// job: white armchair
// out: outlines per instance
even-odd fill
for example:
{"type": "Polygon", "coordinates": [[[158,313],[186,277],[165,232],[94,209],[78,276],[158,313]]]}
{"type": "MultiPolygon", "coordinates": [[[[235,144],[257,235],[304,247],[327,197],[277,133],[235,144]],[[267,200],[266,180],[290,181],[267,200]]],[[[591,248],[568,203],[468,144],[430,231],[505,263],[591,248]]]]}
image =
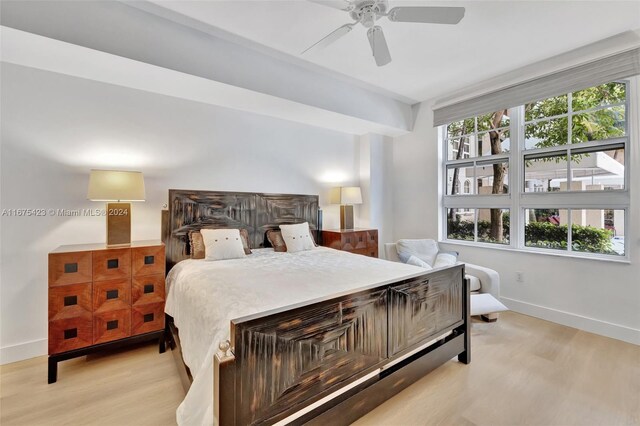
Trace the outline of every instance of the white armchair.
{"type": "MultiPolygon", "coordinates": [[[[472,298],[474,294],[488,293],[492,295],[495,299],[499,300],[500,296],[500,278],[498,273],[492,269],[460,261],[465,264],[466,277],[470,279],[471,285],[471,290],[472,298]]],[[[395,243],[385,243],[384,247],[386,260],[400,262],[395,243]]],[[[498,312],[481,315],[483,321],[492,322],[498,320],[498,312]]]]}

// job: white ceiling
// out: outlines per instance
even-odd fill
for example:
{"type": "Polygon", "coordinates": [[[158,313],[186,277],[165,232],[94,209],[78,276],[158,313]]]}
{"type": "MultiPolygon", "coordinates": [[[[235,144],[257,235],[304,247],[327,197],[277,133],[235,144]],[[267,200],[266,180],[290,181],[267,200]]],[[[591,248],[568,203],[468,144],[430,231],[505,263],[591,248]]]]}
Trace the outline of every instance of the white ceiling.
{"type": "Polygon", "coordinates": [[[466,15],[459,25],[437,25],[391,22],[385,19],[379,21],[384,30],[393,60],[389,65],[377,68],[371,55],[364,27],[359,26],[340,40],[323,51],[301,56],[301,52],[336,28],[350,21],[348,13],[303,0],[288,0],[178,1],[154,0],[158,5],[246,39],[395,94],[405,100],[420,101],[441,96],[451,91],[514,69],[640,26],[640,1],[492,1],[438,2],[390,0],[390,7],[402,5],[466,6],[466,15]]]}

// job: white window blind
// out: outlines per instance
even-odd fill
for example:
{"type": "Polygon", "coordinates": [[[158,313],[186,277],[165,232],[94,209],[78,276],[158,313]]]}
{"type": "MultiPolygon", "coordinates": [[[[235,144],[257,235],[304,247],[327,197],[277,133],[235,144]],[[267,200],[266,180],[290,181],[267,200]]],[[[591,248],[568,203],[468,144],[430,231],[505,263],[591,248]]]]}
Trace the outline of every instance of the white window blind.
{"type": "Polygon", "coordinates": [[[434,126],[438,126],[481,114],[487,111],[495,111],[508,108],[570,92],[576,91],[608,82],[640,74],[640,47],[629,50],[573,67],[539,77],[514,85],[506,87],[491,93],[479,96],[434,109],[434,126]]]}

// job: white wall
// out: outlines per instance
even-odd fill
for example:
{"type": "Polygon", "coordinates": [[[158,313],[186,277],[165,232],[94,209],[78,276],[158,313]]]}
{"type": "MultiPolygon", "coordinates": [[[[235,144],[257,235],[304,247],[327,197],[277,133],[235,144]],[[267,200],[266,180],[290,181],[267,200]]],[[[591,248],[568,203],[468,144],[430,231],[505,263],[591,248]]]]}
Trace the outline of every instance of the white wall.
{"type": "MultiPolygon", "coordinates": [[[[630,163],[632,191],[630,226],[627,233],[630,237],[631,263],[625,264],[466,246],[457,244],[446,244],[446,248],[458,251],[462,260],[493,268],[501,275],[501,295],[506,305],[516,311],[616,338],[640,344],[640,240],[637,234],[640,230],[640,162],[637,110],[632,121],[637,126],[631,141],[632,150],[630,163]],[[524,273],[524,283],[515,282],[517,271],[524,273]]],[[[394,240],[401,238],[439,238],[438,215],[440,208],[440,157],[437,130],[433,125],[432,104],[426,102],[416,106],[416,121],[413,133],[395,139],[393,144],[394,194],[394,240]]],[[[637,89],[631,105],[640,105],[637,89]]]]}
{"type": "Polygon", "coordinates": [[[393,234],[393,212],[395,207],[393,203],[393,151],[391,138],[375,134],[367,134],[360,137],[360,183],[363,199],[363,204],[359,210],[359,222],[355,226],[362,227],[368,227],[378,229],[379,246],[379,253],[382,258],[384,242],[392,240],[393,234]]]}
{"type": "Polygon", "coordinates": [[[409,104],[371,90],[354,85],[337,75],[332,75],[321,69],[306,68],[251,48],[221,38],[213,34],[215,29],[167,10],[162,14],[173,19],[167,19],[140,9],[158,10],[158,6],[139,4],[137,8],[120,1],[4,1],[0,3],[2,25],[107,53],[260,93],[407,131],[411,124],[409,104]]]}
{"type": "MultiPolygon", "coordinates": [[[[167,201],[168,188],[320,194],[320,204],[325,204],[329,187],[338,184],[355,185],[359,183],[359,142],[353,136],[290,122],[85,80],[3,63],[1,71],[2,142],[0,153],[1,209],[38,208],[103,208],[102,204],[85,200],[90,168],[115,168],[144,171],[148,201],[133,204],[132,239],[156,239],[160,237],[160,210],[167,201]]],[[[105,222],[103,217],[3,217],[1,221],[0,357],[3,363],[47,353],[47,253],[59,245],[105,241],[105,222]]],[[[328,228],[340,226],[336,206],[324,206],[324,227],[328,228]]]]}

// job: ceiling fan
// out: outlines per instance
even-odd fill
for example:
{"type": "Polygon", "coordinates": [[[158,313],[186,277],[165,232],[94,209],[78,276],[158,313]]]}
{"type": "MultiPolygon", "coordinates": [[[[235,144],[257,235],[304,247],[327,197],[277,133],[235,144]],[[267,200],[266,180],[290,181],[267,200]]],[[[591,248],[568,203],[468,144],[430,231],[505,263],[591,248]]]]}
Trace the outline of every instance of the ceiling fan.
{"type": "Polygon", "coordinates": [[[396,7],[389,9],[387,0],[309,0],[309,1],[348,12],[354,22],[346,24],[338,28],[305,50],[302,54],[328,46],[351,31],[357,24],[361,24],[368,29],[367,34],[374,58],[378,66],[383,66],[391,62],[391,57],[382,28],[375,24],[379,18],[385,17],[394,22],[406,22],[440,24],[458,24],[465,14],[465,7],[438,7],[418,6],[396,7]]]}

